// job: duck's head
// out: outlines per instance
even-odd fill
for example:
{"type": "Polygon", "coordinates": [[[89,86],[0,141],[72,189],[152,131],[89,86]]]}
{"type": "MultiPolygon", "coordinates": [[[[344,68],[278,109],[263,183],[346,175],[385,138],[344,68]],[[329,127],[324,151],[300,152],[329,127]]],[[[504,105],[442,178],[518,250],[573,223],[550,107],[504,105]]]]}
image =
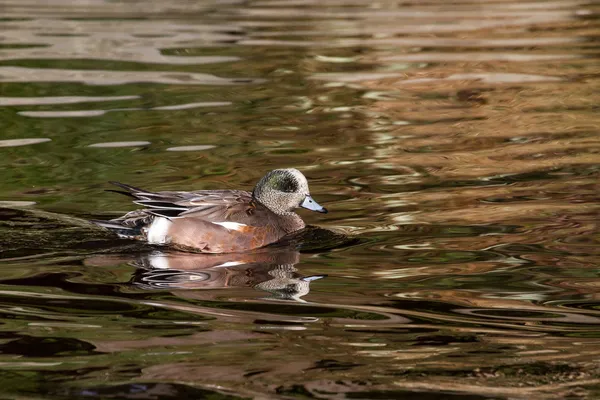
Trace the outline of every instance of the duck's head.
{"type": "Polygon", "coordinates": [[[253,191],[253,197],[276,214],[285,214],[291,212],[296,208],[301,207],[314,211],[323,213],[327,213],[326,209],[313,200],[309,193],[308,183],[304,175],[296,169],[277,169],[268,173],[262,178],[258,182],[253,191]]]}

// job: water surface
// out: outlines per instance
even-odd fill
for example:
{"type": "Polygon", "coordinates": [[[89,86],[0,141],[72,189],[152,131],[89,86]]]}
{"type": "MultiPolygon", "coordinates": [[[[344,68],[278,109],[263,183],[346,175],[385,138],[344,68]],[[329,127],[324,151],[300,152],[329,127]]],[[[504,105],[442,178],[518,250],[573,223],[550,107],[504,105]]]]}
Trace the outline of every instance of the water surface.
{"type": "Polygon", "coordinates": [[[600,261],[598,229],[600,90],[598,3],[590,1],[401,2],[352,0],[176,1],[1,1],[0,29],[0,351],[0,391],[9,398],[178,399],[182,398],[465,399],[581,399],[600,397],[600,261]],[[115,238],[85,221],[115,217],[134,208],[128,199],[106,191],[112,179],[154,190],[250,189],[267,170],[295,166],[308,176],[313,197],[331,211],[326,215],[301,212],[307,223],[318,226],[290,242],[247,254],[209,256],[175,253],[115,238]]]}

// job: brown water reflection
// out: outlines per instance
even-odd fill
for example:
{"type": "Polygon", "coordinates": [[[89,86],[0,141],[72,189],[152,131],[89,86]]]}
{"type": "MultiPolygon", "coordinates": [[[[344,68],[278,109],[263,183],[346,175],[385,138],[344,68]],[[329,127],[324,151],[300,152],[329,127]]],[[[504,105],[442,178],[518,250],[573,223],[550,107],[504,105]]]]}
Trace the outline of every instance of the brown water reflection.
{"type": "Polygon", "coordinates": [[[9,397],[98,398],[262,398],[579,399],[600,397],[599,206],[600,145],[598,36],[600,6],[592,1],[497,2],[290,1],[138,1],[0,2],[0,120],[4,122],[0,140],[0,392],[9,397]],[[266,171],[277,167],[297,167],[308,176],[313,191],[331,212],[325,216],[302,215],[307,222],[329,230],[309,230],[289,243],[250,254],[206,257],[176,253],[119,240],[87,224],[87,219],[105,219],[125,213],[128,202],[103,192],[111,179],[158,190],[249,189],[266,171]],[[90,210],[115,210],[92,216],[90,210]]]}

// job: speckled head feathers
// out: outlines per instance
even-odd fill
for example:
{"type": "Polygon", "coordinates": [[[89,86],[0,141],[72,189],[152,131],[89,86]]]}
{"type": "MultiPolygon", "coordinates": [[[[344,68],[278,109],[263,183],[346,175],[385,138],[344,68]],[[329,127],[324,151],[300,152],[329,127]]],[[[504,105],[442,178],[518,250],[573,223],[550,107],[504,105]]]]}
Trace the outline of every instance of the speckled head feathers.
{"type": "Polygon", "coordinates": [[[296,169],[277,169],[271,171],[261,178],[255,187],[253,193],[253,197],[272,211],[278,214],[285,214],[300,206],[309,193],[308,183],[304,175],[296,169]]]}

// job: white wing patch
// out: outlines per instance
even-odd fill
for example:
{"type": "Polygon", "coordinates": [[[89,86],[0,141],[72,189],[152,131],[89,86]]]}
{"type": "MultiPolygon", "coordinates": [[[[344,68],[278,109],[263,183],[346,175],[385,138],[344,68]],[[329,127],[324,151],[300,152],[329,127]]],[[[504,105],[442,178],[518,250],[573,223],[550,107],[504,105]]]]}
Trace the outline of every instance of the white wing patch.
{"type": "Polygon", "coordinates": [[[169,219],[160,217],[156,217],[150,226],[147,232],[147,239],[148,243],[153,244],[165,244],[168,242],[167,238],[167,234],[172,223],[169,219]]]}
{"type": "Polygon", "coordinates": [[[229,230],[233,230],[240,231],[242,227],[244,227],[248,225],[234,222],[228,222],[230,221],[226,222],[213,222],[211,223],[216,224],[224,227],[229,230]]]}

